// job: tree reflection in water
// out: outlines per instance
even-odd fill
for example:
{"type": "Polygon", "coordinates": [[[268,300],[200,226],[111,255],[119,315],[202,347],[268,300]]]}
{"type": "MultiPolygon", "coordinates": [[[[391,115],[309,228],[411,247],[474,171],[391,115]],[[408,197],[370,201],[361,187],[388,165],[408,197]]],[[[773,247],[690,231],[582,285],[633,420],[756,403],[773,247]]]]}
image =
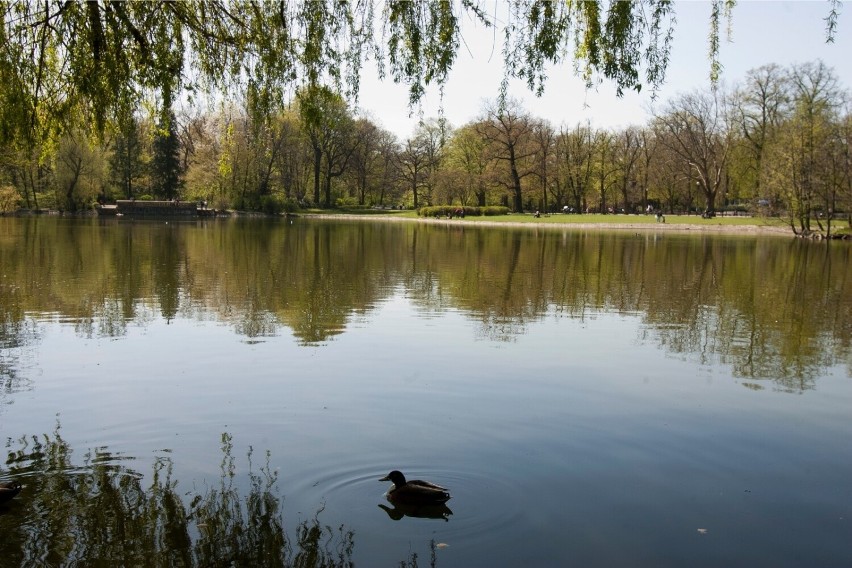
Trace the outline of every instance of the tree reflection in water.
{"type": "MultiPolygon", "coordinates": [[[[61,437],[58,426],[52,434],[19,439],[16,450],[9,439],[6,477],[16,478],[26,485],[24,491],[13,501],[0,508],[0,558],[8,566],[278,566],[321,567],[353,566],[354,533],[343,525],[336,530],[319,522],[320,510],[310,519],[300,522],[292,539],[287,536],[276,486],[277,475],[269,466],[269,454],[258,472],[252,466],[252,450],[248,452],[250,489],[243,499],[234,483],[236,470],[230,434],[223,434],[221,473],[218,485],[201,494],[185,494],[186,500],[178,493],[171,456],[156,458],[148,487],[144,476],[127,465],[132,459],[99,447],[86,453],[82,465],[73,463],[69,444],[61,437]]],[[[416,555],[400,564],[416,567],[416,555]]]]}

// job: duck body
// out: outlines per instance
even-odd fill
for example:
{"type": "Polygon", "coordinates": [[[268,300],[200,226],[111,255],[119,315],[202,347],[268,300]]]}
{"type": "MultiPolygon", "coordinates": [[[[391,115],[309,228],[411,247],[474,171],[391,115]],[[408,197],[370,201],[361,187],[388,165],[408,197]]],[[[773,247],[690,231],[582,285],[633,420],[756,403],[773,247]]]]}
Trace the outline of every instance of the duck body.
{"type": "Polygon", "coordinates": [[[449,500],[451,496],[446,488],[427,481],[419,480],[413,480],[407,481],[401,472],[394,470],[379,481],[390,481],[395,485],[387,493],[388,501],[406,504],[442,504],[449,500]]]}
{"type": "Polygon", "coordinates": [[[22,487],[20,483],[16,481],[8,481],[6,482],[0,482],[0,504],[6,503],[15,497],[20,492],[22,487]]]}

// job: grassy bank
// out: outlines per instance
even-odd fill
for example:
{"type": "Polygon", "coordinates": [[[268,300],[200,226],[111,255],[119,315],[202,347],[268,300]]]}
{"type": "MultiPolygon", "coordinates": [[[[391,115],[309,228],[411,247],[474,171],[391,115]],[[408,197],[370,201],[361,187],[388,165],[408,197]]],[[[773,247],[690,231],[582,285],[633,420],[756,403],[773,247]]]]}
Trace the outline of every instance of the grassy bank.
{"type": "MultiPolygon", "coordinates": [[[[511,213],[507,215],[493,216],[467,216],[462,219],[453,218],[453,220],[475,223],[541,224],[596,225],[634,225],[641,224],[658,225],[655,215],[591,214],[557,214],[543,215],[538,218],[528,213],[521,214],[511,213]]],[[[789,226],[785,220],[774,218],[739,216],[720,216],[709,219],[704,219],[697,215],[666,215],[665,224],[705,226],[763,226],[788,228],[789,226]]],[[[333,210],[315,209],[305,210],[304,213],[311,215],[333,216],[338,215],[352,215],[409,219],[425,219],[413,211],[358,209],[348,209],[342,208],[333,210]]]]}

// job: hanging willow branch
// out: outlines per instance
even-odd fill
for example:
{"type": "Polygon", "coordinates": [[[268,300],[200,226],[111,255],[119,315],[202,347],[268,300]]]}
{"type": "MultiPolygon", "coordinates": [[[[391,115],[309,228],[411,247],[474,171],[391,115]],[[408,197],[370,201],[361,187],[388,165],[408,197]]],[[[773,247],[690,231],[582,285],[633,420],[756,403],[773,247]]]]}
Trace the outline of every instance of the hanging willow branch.
{"type": "MultiPolygon", "coordinates": [[[[128,2],[109,0],[55,2],[51,0],[0,0],[0,140],[36,139],[62,126],[68,112],[89,112],[99,130],[119,111],[133,106],[144,93],[156,92],[169,101],[181,89],[220,92],[249,85],[260,110],[290,89],[324,83],[356,99],[362,63],[375,58],[381,74],[408,86],[411,106],[417,105],[431,85],[443,88],[462,42],[460,21],[468,20],[503,31],[504,87],[510,78],[522,79],[536,95],[544,91],[548,72],[576,72],[590,85],[604,80],[613,84],[619,94],[626,90],[655,89],[664,82],[675,16],[673,0],[509,0],[491,15],[478,0],[284,0],[259,2],[255,0],[193,0],[128,2]],[[574,66],[553,67],[568,62],[574,66]]],[[[717,78],[720,22],[729,16],[735,0],[713,0],[710,34],[711,77],[717,78]]],[[[827,25],[830,40],[837,26],[838,0],[832,0],[827,25]]]]}

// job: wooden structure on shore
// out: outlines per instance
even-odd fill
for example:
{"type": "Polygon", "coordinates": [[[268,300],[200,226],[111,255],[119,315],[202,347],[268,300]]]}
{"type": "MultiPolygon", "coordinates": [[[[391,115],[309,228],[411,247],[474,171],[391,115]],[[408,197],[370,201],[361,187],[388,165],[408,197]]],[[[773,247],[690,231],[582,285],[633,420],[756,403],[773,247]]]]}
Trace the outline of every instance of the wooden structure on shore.
{"type": "Polygon", "coordinates": [[[214,210],[206,208],[203,204],[196,202],[186,202],[177,200],[167,201],[135,200],[117,200],[115,205],[102,205],[97,208],[98,214],[104,216],[158,217],[173,217],[190,218],[202,216],[211,216],[215,214],[214,210]]]}

